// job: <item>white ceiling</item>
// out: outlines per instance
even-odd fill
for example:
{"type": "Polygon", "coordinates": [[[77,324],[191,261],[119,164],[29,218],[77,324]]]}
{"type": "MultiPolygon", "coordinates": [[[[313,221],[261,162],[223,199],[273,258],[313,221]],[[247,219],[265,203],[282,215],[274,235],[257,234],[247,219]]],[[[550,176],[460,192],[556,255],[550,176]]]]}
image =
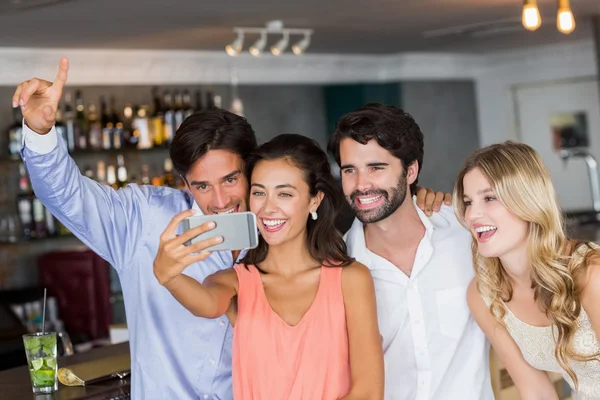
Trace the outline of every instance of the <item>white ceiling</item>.
{"type": "MultiPolygon", "coordinates": [[[[245,0],[0,0],[0,47],[41,47],[221,50],[234,39],[233,26],[263,26],[267,20],[281,19],[287,27],[312,28],[315,32],[309,51],[313,53],[395,53],[407,51],[442,51],[477,52],[589,38],[592,30],[586,17],[600,13],[600,0],[572,0],[571,4],[578,24],[575,32],[570,35],[559,34],[556,28],[556,0],[538,0],[544,23],[537,32],[529,32],[519,27],[522,0],[274,0],[257,2],[245,0]],[[513,31],[486,36],[461,35],[438,38],[425,38],[423,32],[470,24],[512,20],[513,31]]],[[[247,38],[246,47],[256,39],[247,38]]]]}

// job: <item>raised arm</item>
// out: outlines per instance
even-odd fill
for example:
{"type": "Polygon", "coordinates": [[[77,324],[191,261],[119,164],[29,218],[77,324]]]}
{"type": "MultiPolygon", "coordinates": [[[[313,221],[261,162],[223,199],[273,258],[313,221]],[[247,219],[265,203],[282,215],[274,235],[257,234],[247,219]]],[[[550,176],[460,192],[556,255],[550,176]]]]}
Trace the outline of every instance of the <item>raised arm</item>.
{"type": "Polygon", "coordinates": [[[24,142],[22,157],[27,167],[35,194],[50,211],[72,232],[94,251],[118,269],[128,264],[141,238],[150,189],[132,185],[118,191],[98,183],[82,175],[79,169],[68,153],[63,141],[59,140],[54,125],[56,111],[68,73],[68,61],[62,58],[57,76],[53,83],[35,78],[18,85],[13,98],[13,104],[22,107],[25,124],[23,128],[24,142]]]}
{"type": "Polygon", "coordinates": [[[362,264],[356,262],[344,268],[342,275],[342,288],[345,306],[349,344],[351,375],[352,382],[350,393],[341,400],[382,400],[384,396],[384,367],[382,343],[378,325],[375,294],[373,281],[369,269],[362,264]]]}
{"type": "MultiPolygon", "coordinates": [[[[192,278],[181,273],[191,264],[206,259],[210,253],[202,250],[223,241],[221,237],[215,237],[187,246],[183,244],[198,235],[214,228],[214,222],[209,222],[190,230],[179,236],[176,235],[176,229],[185,218],[193,215],[194,211],[188,210],[175,216],[171,221],[161,236],[159,250],[154,262],[154,272],[157,279],[177,300],[181,304],[197,317],[210,318],[218,318],[228,311],[232,299],[237,293],[237,274],[233,268],[217,272],[207,277],[203,284],[192,278]]],[[[228,314],[230,320],[233,324],[236,316],[228,314]]]]}
{"type": "Polygon", "coordinates": [[[554,387],[551,382],[548,375],[544,372],[536,369],[526,362],[519,348],[510,335],[506,328],[495,319],[477,289],[475,280],[473,280],[469,286],[467,293],[467,300],[472,314],[478,324],[490,341],[493,347],[509,373],[522,400],[558,400],[559,398],[554,387]]]}

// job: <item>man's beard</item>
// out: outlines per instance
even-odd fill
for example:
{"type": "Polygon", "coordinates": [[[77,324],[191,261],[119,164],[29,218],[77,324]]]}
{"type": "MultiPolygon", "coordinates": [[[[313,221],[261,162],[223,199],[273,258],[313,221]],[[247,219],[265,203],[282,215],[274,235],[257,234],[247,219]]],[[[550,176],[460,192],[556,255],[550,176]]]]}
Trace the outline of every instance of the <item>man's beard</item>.
{"type": "Polygon", "coordinates": [[[382,189],[374,189],[364,192],[356,190],[346,197],[357,218],[363,223],[373,223],[381,221],[387,218],[391,215],[404,203],[407,194],[406,183],[406,172],[403,172],[400,177],[396,186],[391,188],[387,191],[382,189]],[[384,200],[382,204],[377,208],[365,210],[358,207],[356,203],[356,196],[382,196],[384,200]]]}

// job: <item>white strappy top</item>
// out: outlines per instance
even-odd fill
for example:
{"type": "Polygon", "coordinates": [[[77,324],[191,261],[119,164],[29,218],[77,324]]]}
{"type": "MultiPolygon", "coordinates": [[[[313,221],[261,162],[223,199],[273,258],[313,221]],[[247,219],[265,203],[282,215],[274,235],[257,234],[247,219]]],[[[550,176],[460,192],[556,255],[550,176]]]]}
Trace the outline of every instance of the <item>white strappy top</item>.
{"type": "MultiPolygon", "coordinates": [[[[561,373],[573,391],[573,400],[600,400],[600,358],[592,361],[582,362],[570,360],[570,364],[578,379],[578,390],[575,391],[573,382],[569,375],[560,366],[554,354],[556,343],[554,336],[556,330],[554,326],[539,327],[530,325],[520,320],[506,305],[506,311],[504,319],[508,332],[519,347],[524,358],[530,365],[539,370],[561,373]]],[[[573,338],[573,348],[576,353],[585,356],[600,353],[600,343],[586,312],[582,307],[577,321],[578,326],[573,338]]],[[[492,303],[488,299],[484,299],[488,307],[492,303]]],[[[589,244],[595,249],[599,248],[598,244],[589,244]]],[[[583,257],[579,252],[575,252],[574,256],[583,257]]]]}

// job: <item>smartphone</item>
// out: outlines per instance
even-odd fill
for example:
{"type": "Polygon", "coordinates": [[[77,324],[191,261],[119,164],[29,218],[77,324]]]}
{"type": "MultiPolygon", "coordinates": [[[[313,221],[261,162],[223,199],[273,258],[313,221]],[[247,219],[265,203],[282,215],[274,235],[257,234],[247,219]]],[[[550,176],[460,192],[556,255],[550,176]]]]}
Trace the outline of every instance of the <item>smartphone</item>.
{"type": "Polygon", "coordinates": [[[184,232],[208,222],[212,221],[216,224],[215,228],[197,236],[184,244],[189,245],[212,237],[219,236],[223,237],[223,242],[209,247],[205,250],[213,251],[226,250],[230,251],[254,248],[258,246],[258,234],[256,216],[251,212],[237,212],[239,213],[201,215],[197,215],[186,218],[182,223],[182,228],[184,232]]]}

